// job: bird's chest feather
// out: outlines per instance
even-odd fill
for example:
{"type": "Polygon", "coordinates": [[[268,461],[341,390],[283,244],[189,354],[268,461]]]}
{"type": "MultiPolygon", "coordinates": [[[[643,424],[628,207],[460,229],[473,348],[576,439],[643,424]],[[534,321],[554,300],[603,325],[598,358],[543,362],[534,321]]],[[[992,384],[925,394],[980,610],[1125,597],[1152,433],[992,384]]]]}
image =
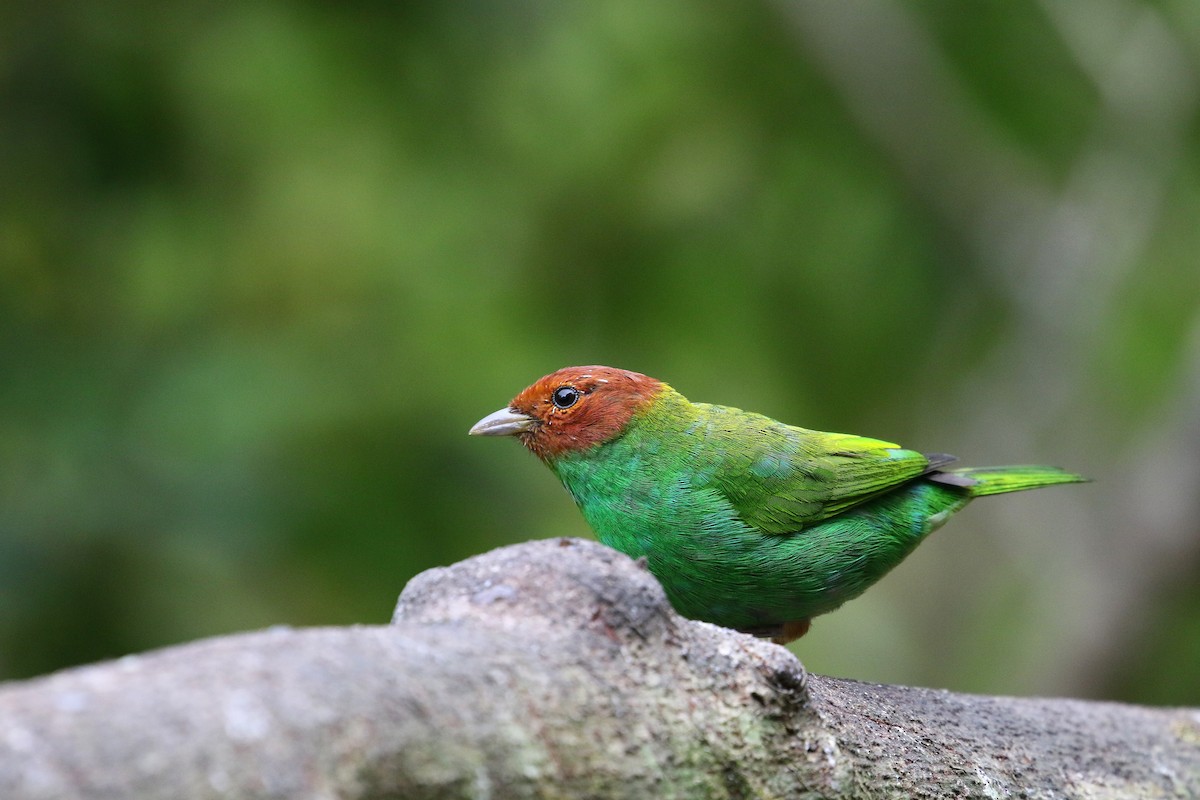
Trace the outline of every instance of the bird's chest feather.
{"type": "Polygon", "coordinates": [[[678,551],[682,554],[697,547],[709,549],[713,538],[722,539],[747,530],[727,500],[711,487],[703,468],[679,453],[666,451],[655,443],[632,438],[602,445],[580,457],[561,459],[553,468],[579,506],[586,519],[602,542],[634,557],[678,551]]]}

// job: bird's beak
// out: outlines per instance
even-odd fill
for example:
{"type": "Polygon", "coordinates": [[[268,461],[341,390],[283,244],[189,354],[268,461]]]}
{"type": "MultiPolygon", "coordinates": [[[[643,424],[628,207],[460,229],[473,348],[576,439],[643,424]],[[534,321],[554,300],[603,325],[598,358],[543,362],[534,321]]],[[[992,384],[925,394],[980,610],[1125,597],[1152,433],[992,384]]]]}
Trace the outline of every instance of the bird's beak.
{"type": "Polygon", "coordinates": [[[535,420],[531,417],[508,408],[504,408],[486,416],[474,425],[469,431],[469,435],[481,435],[492,436],[515,435],[527,429],[535,420]]]}

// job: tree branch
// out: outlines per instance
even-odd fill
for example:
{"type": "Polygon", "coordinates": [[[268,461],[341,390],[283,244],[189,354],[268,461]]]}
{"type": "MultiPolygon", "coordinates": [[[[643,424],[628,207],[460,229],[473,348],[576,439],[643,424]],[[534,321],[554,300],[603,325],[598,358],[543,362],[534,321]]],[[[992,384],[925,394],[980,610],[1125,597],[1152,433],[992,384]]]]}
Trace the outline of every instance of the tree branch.
{"type": "Polygon", "coordinates": [[[218,638],[8,685],[0,693],[0,797],[10,800],[42,798],[261,798],[822,797],[1137,797],[1200,796],[1200,711],[1072,701],[981,697],[808,676],[788,650],[674,614],[653,577],[624,556],[586,540],[552,540],[505,548],[416,577],[402,593],[392,626],[269,631],[218,638]]]}

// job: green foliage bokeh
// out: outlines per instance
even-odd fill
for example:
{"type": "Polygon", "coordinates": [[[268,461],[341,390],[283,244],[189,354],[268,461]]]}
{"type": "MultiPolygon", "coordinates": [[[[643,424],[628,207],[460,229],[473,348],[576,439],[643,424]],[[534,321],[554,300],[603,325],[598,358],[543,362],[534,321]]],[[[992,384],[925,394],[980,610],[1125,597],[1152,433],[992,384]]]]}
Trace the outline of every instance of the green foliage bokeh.
{"type": "Polygon", "coordinates": [[[796,424],[874,435],[974,462],[1049,462],[1088,472],[1097,484],[978,503],[866,596],[825,619],[796,648],[810,668],[856,677],[989,692],[1054,693],[1198,704],[1200,362],[1200,19],[1186,1],[1095,6],[1017,2],[397,3],[118,3],[11,3],[0,15],[0,676],[12,678],[213,634],[269,625],[384,622],[403,583],[418,571],[525,538],[588,533],[554,478],[511,442],[468,440],[465,429],[541,374],[571,363],[608,363],[660,376],[694,399],[748,407],[796,424]]]}

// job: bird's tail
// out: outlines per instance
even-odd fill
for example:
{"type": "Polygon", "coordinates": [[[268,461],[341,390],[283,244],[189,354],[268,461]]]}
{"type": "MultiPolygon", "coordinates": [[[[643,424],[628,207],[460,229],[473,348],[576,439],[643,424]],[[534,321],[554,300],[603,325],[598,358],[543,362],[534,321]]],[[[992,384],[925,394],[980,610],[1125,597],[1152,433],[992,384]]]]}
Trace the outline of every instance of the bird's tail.
{"type": "Polygon", "coordinates": [[[933,473],[926,477],[933,481],[965,488],[971,497],[977,497],[1025,490],[1060,484],[1087,482],[1088,478],[1054,467],[1026,465],[1012,466],[952,469],[933,473]]]}

